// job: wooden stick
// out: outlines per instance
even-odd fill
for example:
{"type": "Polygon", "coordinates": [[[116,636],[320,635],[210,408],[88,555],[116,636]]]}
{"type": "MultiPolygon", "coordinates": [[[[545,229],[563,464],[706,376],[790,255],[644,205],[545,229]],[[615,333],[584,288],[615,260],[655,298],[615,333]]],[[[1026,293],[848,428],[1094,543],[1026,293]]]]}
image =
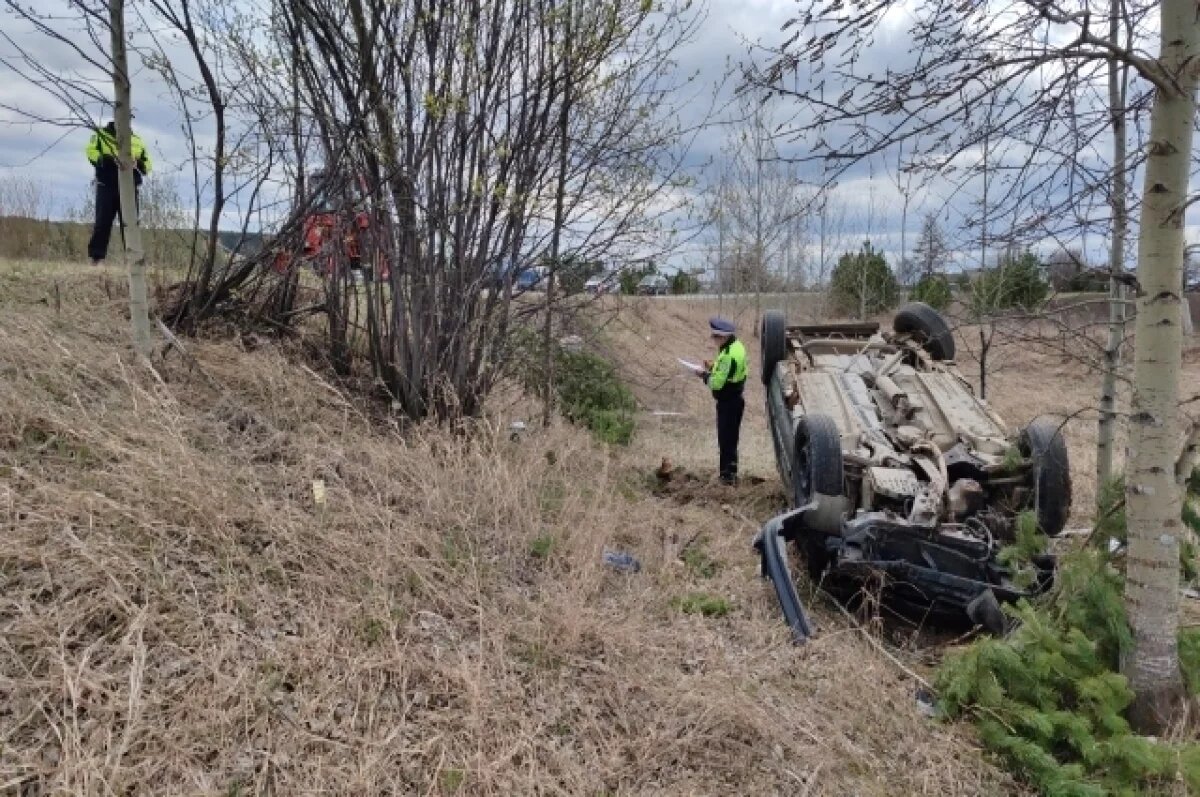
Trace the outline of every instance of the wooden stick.
{"type": "Polygon", "coordinates": [[[161,319],[156,319],[156,325],[167,341],[162,353],[164,357],[171,348],[175,348],[185,360],[201,374],[212,388],[220,393],[224,394],[225,392],[221,385],[213,378],[187,350],[180,341],[161,319]]]}

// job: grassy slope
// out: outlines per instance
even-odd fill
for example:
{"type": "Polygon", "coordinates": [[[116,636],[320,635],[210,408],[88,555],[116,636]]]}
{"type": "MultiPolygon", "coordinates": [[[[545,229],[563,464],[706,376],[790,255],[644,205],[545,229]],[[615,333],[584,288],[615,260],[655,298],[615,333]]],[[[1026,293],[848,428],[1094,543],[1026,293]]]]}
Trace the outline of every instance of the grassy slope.
{"type": "MultiPolygon", "coordinates": [[[[118,273],[0,266],[0,656],[0,792],[24,786],[23,794],[606,794],[998,795],[1015,791],[958,729],[921,718],[909,682],[857,635],[822,615],[824,635],[801,650],[791,647],[748,545],[762,492],[744,498],[704,492],[688,504],[652,497],[642,476],[669,430],[651,433],[630,452],[606,453],[570,427],[532,433],[518,444],[483,424],[469,443],[428,430],[403,439],[367,422],[357,409],[265,341],[250,352],[228,341],[189,344],[213,385],[173,352],[159,368],[162,382],[134,364],[128,351],[118,273]],[[683,615],[672,600],[695,591],[725,597],[733,608],[723,619],[683,615]],[[645,566],[636,576],[614,575],[599,564],[606,545],[634,551],[645,566]],[[679,546],[696,532],[716,571],[679,564],[679,546]],[[317,478],[328,488],[323,506],[313,499],[317,478]],[[52,270],[62,311],[49,291],[52,270]]],[[[701,389],[696,416],[678,425],[688,466],[707,464],[709,422],[701,389]]],[[[754,455],[752,469],[769,476],[768,461],[754,455]]]]}

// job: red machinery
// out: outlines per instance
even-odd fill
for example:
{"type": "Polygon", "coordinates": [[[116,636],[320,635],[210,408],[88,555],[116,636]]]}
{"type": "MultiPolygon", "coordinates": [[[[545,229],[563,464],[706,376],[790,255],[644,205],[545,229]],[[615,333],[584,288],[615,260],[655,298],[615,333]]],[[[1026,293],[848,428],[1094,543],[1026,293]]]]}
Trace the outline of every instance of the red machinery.
{"type": "MultiPolygon", "coordinates": [[[[369,244],[371,221],[370,215],[364,208],[365,185],[359,177],[351,183],[338,182],[327,179],[325,174],[319,172],[311,175],[308,181],[317,188],[310,207],[302,222],[302,246],[299,256],[302,262],[310,265],[314,272],[327,278],[332,276],[342,263],[347,264],[351,272],[361,273],[368,279],[377,274],[380,280],[389,279],[390,268],[385,258],[363,253],[365,241],[369,244]]],[[[291,268],[294,254],[290,252],[279,251],[272,266],[276,272],[285,273],[291,268]]]]}

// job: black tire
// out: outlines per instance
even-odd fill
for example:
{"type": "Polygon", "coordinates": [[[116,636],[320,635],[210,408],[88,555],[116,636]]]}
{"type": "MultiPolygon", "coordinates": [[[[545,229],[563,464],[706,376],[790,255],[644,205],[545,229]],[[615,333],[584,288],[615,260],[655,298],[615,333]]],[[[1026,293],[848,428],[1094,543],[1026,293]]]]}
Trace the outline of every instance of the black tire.
{"type": "Polygon", "coordinates": [[[1067,446],[1061,431],[1061,424],[1052,418],[1040,417],[1035,419],[1021,432],[1018,443],[1021,454],[1033,461],[1030,481],[1033,493],[1032,505],[1036,513],[1039,526],[1044,533],[1050,536],[1057,536],[1066,525],[1071,505],[1071,479],[1067,446]]]}
{"type": "Polygon", "coordinates": [[[921,302],[911,302],[900,308],[895,315],[893,322],[893,328],[896,333],[909,334],[920,340],[926,352],[935,360],[953,360],[956,354],[955,343],[950,329],[944,318],[933,307],[921,302]]]}
{"type": "Polygon", "coordinates": [[[843,457],[839,432],[833,420],[825,415],[813,414],[801,418],[797,424],[792,462],[792,494],[797,508],[815,501],[817,508],[806,513],[805,526],[811,532],[797,539],[798,548],[804,558],[809,575],[814,583],[820,583],[832,559],[825,546],[826,535],[837,535],[841,529],[841,518],[844,502],[842,498],[844,478],[843,457]]]}
{"type": "Polygon", "coordinates": [[[760,347],[760,363],[761,377],[763,385],[769,385],[778,363],[785,359],[787,355],[786,340],[786,318],[783,312],[779,310],[769,310],[764,313],[761,324],[760,347]]]}
{"type": "Polygon", "coordinates": [[[801,418],[797,424],[795,434],[792,474],[794,500],[799,507],[818,495],[843,496],[843,457],[840,434],[835,423],[830,417],[820,414],[810,414],[801,418]]]}

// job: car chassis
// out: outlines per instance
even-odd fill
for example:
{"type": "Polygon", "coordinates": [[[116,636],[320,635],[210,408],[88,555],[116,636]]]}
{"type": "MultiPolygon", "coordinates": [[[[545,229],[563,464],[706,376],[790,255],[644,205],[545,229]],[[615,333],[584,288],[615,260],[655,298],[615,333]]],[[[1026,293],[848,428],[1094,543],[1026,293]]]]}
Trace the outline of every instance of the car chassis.
{"type": "Polygon", "coordinates": [[[1020,582],[998,556],[1003,545],[1015,539],[1018,514],[1031,509],[1044,533],[1056,535],[1065,524],[1070,502],[1070,479],[1066,448],[1058,422],[1040,417],[1014,437],[987,403],[977,398],[953,364],[953,339],[940,314],[917,302],[898,311],[892,333],[882,333],[878,323],[788,326],[779,312],[766,313],[761,332],[762,372],[776,460],[792,509],[769,522],[755,539],[765,575],[771,579],[797,640],[811,633],[788,568],[786,542],[796,544],[813,578],[837,597],[848,598],[870,583],[878,584],[884,602],[901,612],[937,622],[967,619],[996,633],[1006,622],[998,604],[1042,592],[1053,582],[1053,557],[1035,557],[1033,578],[1020,582]]]}

